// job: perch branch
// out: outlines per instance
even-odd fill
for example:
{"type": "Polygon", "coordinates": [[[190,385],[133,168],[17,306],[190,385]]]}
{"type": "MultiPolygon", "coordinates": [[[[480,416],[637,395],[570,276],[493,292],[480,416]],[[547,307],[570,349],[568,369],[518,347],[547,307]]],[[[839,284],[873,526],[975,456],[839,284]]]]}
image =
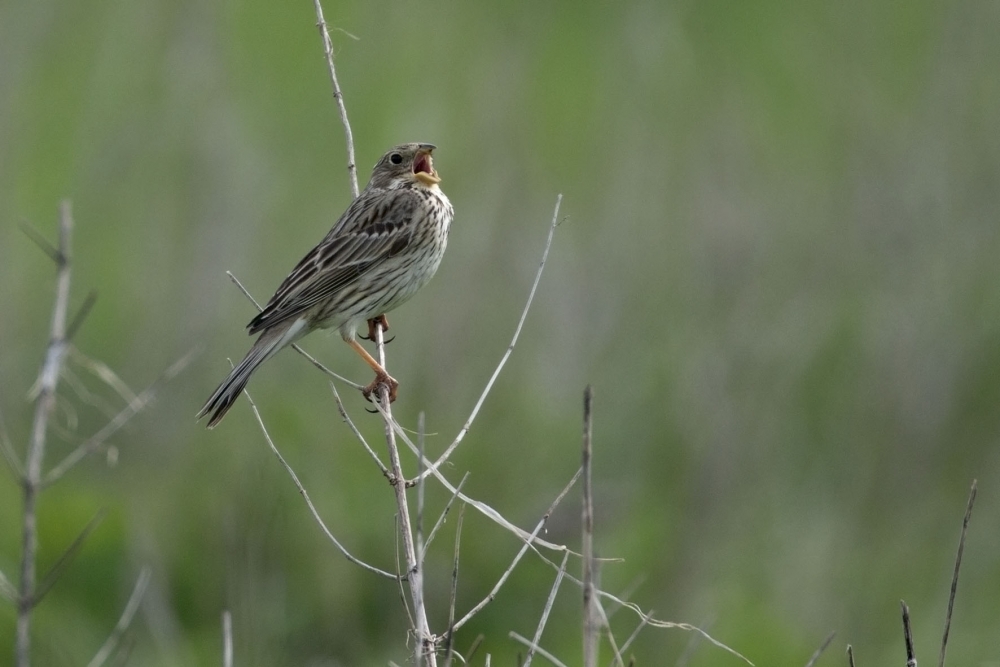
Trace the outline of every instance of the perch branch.
{"type": "MultiPolygon", "coordinates": [[[[390,483],[393,489],[397,506],[399,525],[399,532],[403,541],[403,552],[406,564],[406,576],[409,586],[414,615],[414,631],[418,644],[417,651],[423,655],[430,667],[436,667],[436,658],[434,648],[434,639],[430,631],[424,603],[423,580],[423,572],[418,563],[413,531],[406,494],[406,485],[401,466],[389,398],[389,388],[384,383],[378,385],[378,399],[376,403],[385,423],[385,434],[389,457],[390,483]]],[[[383,369],[386,364],[383,327],[380,322],[375,324],[375,338],[378,360],[383,369]]]]}

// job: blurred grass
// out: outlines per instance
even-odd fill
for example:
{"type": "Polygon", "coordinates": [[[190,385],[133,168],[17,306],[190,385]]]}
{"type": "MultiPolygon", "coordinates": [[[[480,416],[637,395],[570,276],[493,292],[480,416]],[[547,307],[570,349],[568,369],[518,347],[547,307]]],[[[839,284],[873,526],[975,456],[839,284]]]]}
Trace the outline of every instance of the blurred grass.
{"type": "MultiPolygon", "coordinates": [[[[538,261],[556,192],[563,192],[565,217],[522,341],[454,463],[453,473],[472,472],[467,491],[531,526],[576,467],[581,390],[596,385],[595,458],[600,552],[627,558],[601,572],[606,588],[617,591],[644,576],[636,600],[665,618],[700,623],[759,664],[803,663],[831,629],[839,630],[825,665],[850,641],[861,666],[900,659],[898,598],[910,603],[921,660],[936,654],[965,496],[972,476],[981,479],[949,650],[952,665],[996,661],[1000,535],[995,526],[1000,392],[1000,160],[997,5],[989,2],[649,2],[620,3],[346,3],[325,8],[334,38],[363,181],[380,152],[398,141],[429,140],[457,214],[448,256],[435,281],[392,317],[391,365],[402,386],[396,416],[409,428],[426,409],[431,452],[450,442],[508,342],[538,261]]],[[[233,609],[238,664],[378,664],[406,660],[405,619],[395,588],[353,569],[324,541],[242,405],[212,434],[193,423],[194,411],[248,342],[241,329],[254,311],[224,276],[230,269],[263,299],[348,203],[344,150],[310,4],[8,0],[0,4],[0,369],[0,407],[16,444],[25,442],[32,412],[24,397],[42,357],[52,294],[50,264],[16,228],[21,220],[51,234],[59,199],[72,197],[77,220],[74,305],[93,287],[100,299],[76,343],[140,388],[189,348],[205,345],[199,364],[169,385],[154,406],[116,439],[118,466],[90,460],[41,500],[42,561],[51,562],[99,506],[111,513],[37,614],[37,664],[75,664],[94,653],[117,618],[142,563],[153,566],[153,585],[134,629],[133,665],[219,664],[221,610],[233,609]]],[[[290,352],[267,364],[251,387],[272,432],[335,532],[362,558],[392,568],[393,522],[390,494],[337,415],[325,379],[290,352]]],[[[506,632],[532,633],[554,573],[547,566],[528,562],[458,643],[463,648],[481,631],[497,664],[518,652],[506,632]]],[[[467,513],[460,606],[485,595],[517,547],[506,535],[467,513]]],[[[11,480],[0,491],[0,570],[17,571],[19,491],[11,480]]],[[[640,665],[673,661],[690,639],[682,632],[646,631],[634,649],[640,665]]],[[[572,663],[580,648],[570,588],[544,644],[572,663]]],[[[305,346],[338,371],[362,380],[366,372],[336,339],[317,335],[305,346]]],[[[450,535],[437,544],[431,611],[443,623],[450,535]]],[[[81,406],[77,434],[54,438],[49,461],[100,426],[103,416],[81,406]]],[[[550,539],[576,540],[577,507],[569,501],[552,519],[550,539]]],[[[380,428],[351,394],[347,406],[374,443],[380,428]]],[[[0,654],[10,655],[14,612],[1,607],[0,654]]],[[[702,645],[689,665],[721,664],[729,658],[702,645]]]]}

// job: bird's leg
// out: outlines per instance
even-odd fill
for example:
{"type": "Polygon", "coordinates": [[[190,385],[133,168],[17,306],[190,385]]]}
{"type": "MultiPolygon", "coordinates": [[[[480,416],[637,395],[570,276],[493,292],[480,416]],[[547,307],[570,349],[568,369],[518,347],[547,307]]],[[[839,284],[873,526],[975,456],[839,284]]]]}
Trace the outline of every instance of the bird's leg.
{"type": "MultiPolygon", "coordinates": [[[[376,332],[375,327],[380,324],[384,333],[389,330],[389,325],[385,314],[382,314],[368,320],[368,336],[360,336],[360,338],[374,342],[376,339],[376,332]]],[[[394,340],[395,336],[384,341],[384,344],[388,344],[394,340]]]]}
{"type": "Polygon", "coordinates": [[[389,390],[389,397],[390,403],[395,401],[398,383],[356,340],[350,340],[346,341],[365,361],[374,371],[376,376],[372,383],[362,389],[362,394],[367,400],[371,401],[371,394],[377,391],[380,384],[385,384],[389,390]]]}

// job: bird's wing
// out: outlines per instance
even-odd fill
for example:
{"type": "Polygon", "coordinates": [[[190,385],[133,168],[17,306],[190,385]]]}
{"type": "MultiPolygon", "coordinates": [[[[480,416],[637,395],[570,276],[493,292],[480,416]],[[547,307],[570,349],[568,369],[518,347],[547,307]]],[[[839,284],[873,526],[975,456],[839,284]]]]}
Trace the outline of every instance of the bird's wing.
{"type": "Polygon", "coordinates": [[[247,326],[251,335],[269,327],[297,316],[329,298],[387,259],[401,252],[409,245],[413,232],[413,222],[419,203],[419,197],[408,189],[367,191],[356,199],[325,238],[303,258],[282,283],[263,309],[247,326]]]}

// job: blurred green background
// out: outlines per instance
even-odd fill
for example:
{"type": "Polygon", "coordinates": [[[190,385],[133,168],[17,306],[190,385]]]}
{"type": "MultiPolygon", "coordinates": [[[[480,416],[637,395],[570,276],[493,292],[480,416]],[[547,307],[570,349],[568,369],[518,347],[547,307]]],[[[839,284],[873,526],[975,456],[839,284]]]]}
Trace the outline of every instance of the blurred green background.
{"type": "MultiPolygon", "coordinates": [[[[980,481],[948,654],[952,665],[1000,665],[1000,475],[1000,6],[995,2],[719,2],[377,2],[327,3],[363,183],[378,156],[396,142],[429,140],[457,216],[438,278],[391,317],[390,369],[402,384],[394,413],[410,429],[425,410],[432,454],[450,442],[508,344],[540,257],[557,192],[565,195],[562,224],[521,342],[447,474],[520,525],[531,527],[578,466],[582,389],[594,383],[598,551],[626,561],[602,568],[602,585],[671,620],[700,624],[760,665],[802,664],[832,629],[839,634],[820,665],[842,664],[847,642],[863,667],[903,663],[898,600],[910,603],[920,661],[937,656],[961,518],[972,477],[980,481]]],[[[41,497],[41,567],[48,567],[99,507],[110,513],[35,615],[35,664],[78,665],[92,656],[115,623],[142,565],[152,567],[152,584],[129,636],[131,665],[221,665],[221,612],[233,611],[237,665],[381,665],[409,658],[398,588],[349,564],[326,542],[241,400],[220,428],[208,433],[192,416],[249,342],[242,328],[255,311],[224,275],[229,269],[265,299],[304,252],[320,239],[349,201],[344,143],[310,2],[3,0],[0,14],[0,410],[19,452],[30,430],[29,390],[43,355],[53,296],[52,264],[17,228],[24,221],[53,239],[58,201],[72,197],[76,221],[73,308],[94,288],[99,301],[75,343],[138,390],[189,349],[203,347],[197,360],[115,439],[117,466],[94,456],[41,497]]],[[[394,524],[392,494],[337,414],[325,377],[290,351],[264,366],[250,387],[273,434],[336,535],[360,558],[393,569],[394,524]]],[[[481,632],[486,639],[473,664],[512,665],[521,649],[506,633],[532,634],[554,574],[532,556],[456,643],[463,652],[481,632]]],[[[507,533],[466,512],[458,613],[486,594],[519,546],[507,533]]],[[[104,423],[106,416],[64,381],[47,461],[54,462],[104,423]]],[[[565,586],[542,643],[569,664],[580,663],[578,590],[565,586]]],[[[8,475],[0,481],[0,570],[13,578],[20,555],[20,491],[8,475]]],[[[444,630],[454,520],[430,553],[428,602],[434,629],[444,630]]],[[[639,665],[673,664],[691,639],[682,631],[645,630],[633,649],[639,665]]],[[[368,382],[369,371],[336,336],[313,335],[304,346],[351,379],[368,382]]],[[[579,547],[577,493],[551,519],[547,538],[579,547]]],[[[344,389],[346,406],[375,445],[382,429],[359,395],[344,389]]],[[[739,665],[736,659],[701,642],[688,665],[739,665]]],[[[14,611],[0,605],[0,656],[12,655],[14,611]]],[[[78,381],[117,407],[121,401],[77,363],[70,366],[78,381]]],[[[637,620],[619,612],[612,621],[622,642],[637,620]]],[[[437,512],[447,496],[431,487],[428,513],[437,512]]]]}

